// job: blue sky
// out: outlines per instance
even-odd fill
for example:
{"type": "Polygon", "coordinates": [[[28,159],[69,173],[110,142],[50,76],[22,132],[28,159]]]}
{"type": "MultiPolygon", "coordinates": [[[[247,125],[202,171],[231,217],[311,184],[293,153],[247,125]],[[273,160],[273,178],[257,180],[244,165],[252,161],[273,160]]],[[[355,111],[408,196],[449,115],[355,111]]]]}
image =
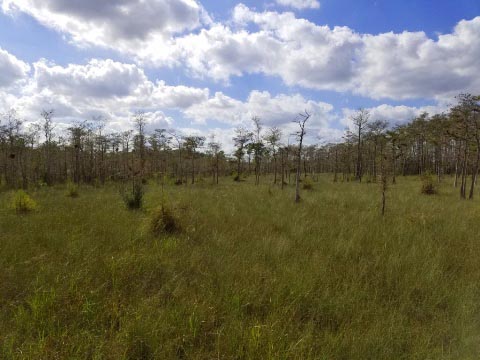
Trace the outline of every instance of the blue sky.
{"type": "Polygon", "coordinates": [[[133,112],[142,109],[151,116],[151,127],[173,127],[185,132],[214,133],[226,142],[236,126],[250,126],[249,117],[259,115],[267,126],[278,126],[288,132],[296,112],[307,109],[315,113],[311,135],[335,140],[348,124],[348,115],[358,107],[370,108],[372,117],[382,117],[392,123],[405,122],[422,111],[436,112],[444,110],[458,92],[480,92],[480,83],[477,79],[480,67],[480,2],[472,0],[441,1],[294,0],[238,1],[152,0],[148,9],[139,0],[97,2],[89,0],[75,4],[66,0],[0,0],[0,71],[7,75],[0,76],[0,113],[15,106],[28,121],[35,121],[40,108],[51,106],[57,110],[57,121],[63,124],[100,114],[108,120],[112,130],[127,129],[133,112]]]}

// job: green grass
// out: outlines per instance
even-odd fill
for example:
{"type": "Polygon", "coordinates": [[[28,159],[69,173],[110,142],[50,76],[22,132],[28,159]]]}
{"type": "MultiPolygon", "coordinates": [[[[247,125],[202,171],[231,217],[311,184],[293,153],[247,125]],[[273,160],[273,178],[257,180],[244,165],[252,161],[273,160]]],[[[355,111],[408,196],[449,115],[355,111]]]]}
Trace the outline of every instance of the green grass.
{"type": "Polygon", "coordinates": [[[168,202],[180,220],[182,232],[156,237],[149,232],[150,211],[159,207],[162,198],[161,189],[153,184],[147,187],[144,211],[127,211],[115,186],[97,189],[80,186],[78,199],[65,197],[65,188],[48,188],[30,193],[38,205],[35,212],[20,215],[9,209],[10,193],[0,194],[0,358],[11,359],[479,359],[480,352],[480,200],[461,201],[450,180],[441,185],[439,195],[420,195],[421,181],[417,178],[399,178],[399,184],[388,189],[386,217],[380,215],[380,184],[334,183],[326,175],[308,191],[302,191],[302,203],[294,204],[294,187],[283,190],[264,184],[256,187],[250,182],[236,183],[226,177],[220,185],[170,186],[166,188],[168,202]]]}

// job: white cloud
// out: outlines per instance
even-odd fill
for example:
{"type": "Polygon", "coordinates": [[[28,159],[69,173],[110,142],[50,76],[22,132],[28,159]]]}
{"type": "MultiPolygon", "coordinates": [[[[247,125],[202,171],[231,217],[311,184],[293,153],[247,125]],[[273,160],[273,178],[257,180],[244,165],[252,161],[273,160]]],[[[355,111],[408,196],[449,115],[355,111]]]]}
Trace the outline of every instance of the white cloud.
{"type": "Polygon", "coordinates": [[[94,0],[73,1],[69,0],[1,0],[2,11],[13,14],[17,11],[26,12],[44,25],[70,35],[73,42],[84,45],[99,45],[109,47],[115,46],[125,50],[134,45],[146,41],[166,41],[173,35],[194,29],[210,21],[206,13],[196,0],[104,0],[100,1],[94,0]]]}
{"type": "Polygon", "coordinates": [[[154,105],[167,108],[176,109],[185,109],[193,105],[207,100],[209,96],[209,90],[206,88],[203,89],[178,85],[180,86],[172,86],[166,85],[164,81],[157,81],[151,94],[151,100],[154,105]]]}
{"type": "Polygon", "coordinates": [[[72,122],[101,117],[107,120],[107,130],[124,130],[132,127],[132,117],[136,110],[145,110],[148,130],[173,127],[188,132],[193,128],[185,127],[185,121],[181,127],[170,117],[165,114],[166,110],[176,109],[182,114],[184,119],[193,121],[192,126],[203,128],[201,133],[207,135],[212,131],[227,146],[230,142],[234,127],[241,125],[252,127],[251,117],[259,116],[266,127],[277,126],[284,129],[286,135],[296,129],[292,122],[299,113],[306,110],[313,115],[309,123],[310,135],[314,137],[321,133],[330,136],[341,134],[334,127],[336,118],[331,105],[323,102],[309,100],[298,94],[289,95],[281,94],[274,96],[266,91],[252,91],[246,101],[241,101],[218,92],[211,96],[208,89],[204,89],[184,86],[171,86],[162,81],[153,82],[149,80],[142,69],[135,65],[106,60],[93,59],[83,65],[73,64],[62,66],[42,60],[32,64],[33,71],[23,86],[14,91],[0,92],[0,113],[15,107],[29,122],[39,120],[41,111],[47,109],[55,109],[55,121],[58,125],[57,130],[66,129],[72,122]],[[210,121],[223,123],[222,128],[210,129],[210,121]]]}
{"type": "Polygon", "coordinates": [[[320,8],[320,4],[319,1],[315,0],[276,0],[276,1],[279,5],[291,7],[297,9],[316,9],[320,8]]]}
{"type": "Polygon", "coordinates": [[[264,12],[260,13],[252,11],[243,5],[237,5],[232,18],[240,25],[252,23],[259,27],[258,33],[268,34],[268,38],[278,41],[278,51],[273,58],[280,59],[273,67],[270,60],[264,58],[263,66],[259,72],[280,76],[287,85],[300,85],[308,88],[338,91],[347,91],[373,98],[392,98],[397,99],[450,96],[461,91],[480,92],[480,80],[476,75],[480,70],[480,17],[459,22],[452,33],[439,36],[437,41],[431,39],[423,32],[390,33],[375,35],[356,33],[348,27],[334,27],[320,26],[303,19],[298,19],[291,13],[264,12]]]}
{"type": "Polygon", "coordinates": [[[105,60],[98,60],[94,59],[85,65],[81,65],[71,64],[66,67],[58,66],[54,64],[50,64],[46,61],[42,60],[34,64],[34,72],[37,85],[39,89],[47,88],[56,93],[88,98],[92,97],[97,98],[120,97],[126,96],[134,92],[148,91],[149,83],[143,71],[135,65],[118,63],[109,59],[105,60]]]}
{"type": "Polygon", "coordinates": [[[228,124],[234,125],[251,124],[251,119],[254,115],[260,117],[265,125],[270,126],[280,126],[292,122],[297,116],[301,112],[305,110],[313,114],[315,119],[321,123],[326,124],[331,115],[328,115],[333,109],[332,105],[326,103],[309,100],[298,94],[292,95],[281,94],[273,97],[269,92],[253,90],[250,94],[247,100],[244,102],[232,98],[220,92],[217,93],[206,101],[195,104],[186,110],[185,114],[198,122],[204,122],[208,120],[214,120],[228,124]]]}
{"type": "MultiPolygon", "coordinates": [[[[452,32],[432,39],[423,32],[386,33],[376,35],[359,33],[347,27],[332,27],[319,25],[297,17],[292,12],[254,11],[241,3],[234,8],[231,22],[213,23],[198,2],[193,0],[178,0],[130,1],[124,0],[95,2],[91,0],[81,2],[62,0],[0,0],[4,12],[11,13],[17,10],[30,14],[43,24],[68,35],[73,42],[81,46],[88,44],[111,48],[128,55],[140,65],[159,67],[182,67],[189,75],[227,83],[231,77],[247,74],[262,74],[281,78],[286,85],[322,90],[352,93],[376,99],[443,98],[462,91],[480,92],[480,30],[480,17],[459,22],[452,32]]],[[[278,0],[297,5],[314,1],[278,0]]]]}
{"type": "Polygon", "coordinates": [[[29,65],[22,61],[18,59],[13,55],[6,51],[0,48],[0,88],[7,87],[12,85],[19,80],[23,79],[27,76],[30,69],[29,65]]]}
{"type": "Polygon", "coordinates": [[[0,113],[11,108],[16,108],[22,112],[23,116],[31,121],[39,118],[40,112],[44,109],[54,109],[57,122],[65,124],[74,121],[90,119],[98,115],[108,120],[113,129],[125,128],[130,122],[132,114],[139,109],[145,110],[149,126],[170,126],[174,121],[163,113],[163,109],[185,109],[198,102],[206,101],[209,95],[209,90],[184,86],[169,86],[161,81],[154,83],[149,80],[142,69],[135,65],[116,62],[109,59],[105,60],[92,59],[86,65],[71,64],[63,67],[42,59],[32,65],[34,70],[23,86],[19,87],[14,91],[7,91],[0,94],[0,113]]]}

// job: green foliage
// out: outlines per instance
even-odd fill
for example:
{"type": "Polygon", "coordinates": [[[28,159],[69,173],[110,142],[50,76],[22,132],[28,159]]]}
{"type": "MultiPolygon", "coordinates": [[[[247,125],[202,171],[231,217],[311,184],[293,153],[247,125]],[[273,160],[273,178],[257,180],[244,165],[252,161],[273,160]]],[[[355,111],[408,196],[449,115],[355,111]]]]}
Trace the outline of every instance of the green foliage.
{"type": "Polygon", "coordinates": [[[72,182],[68,182],[67,184],[66,195],[68,197],[75,198],[79,196],[79,190],[78,185],[72,182]]]}
{"type": "Polygon", "coordinates": [[[13,195],[11,201],[10,207],[18,213],[26,213],[32,211],[33,211],[37,208],[37,204],[26,192],[22,190],[17,190],[13,195]]]}
{"type": "Polygon", "coordinates": [[[313,181],[311,177],[308,177],[304,179],[302,183],[302,188],[305,190],[313,190],[313,185],[314,185],[313,181]]]}
{"type": "Polygon", "coordinates": [[[143,204],[144,190],[143,184],[140,182],[134,182],[131,191],[123,191],[122,197],[125,204],[128,209],[132,210],[136,210],[141,209],[143,204]]]}
{"type": "Polygon", "coordinates": [[[432,195],[437,194],[438,191],[436,186],[435,185],[432,175],[430,172],[426,172],[422,175],[421,179],[422,183],[421,194],[432,195]]]}

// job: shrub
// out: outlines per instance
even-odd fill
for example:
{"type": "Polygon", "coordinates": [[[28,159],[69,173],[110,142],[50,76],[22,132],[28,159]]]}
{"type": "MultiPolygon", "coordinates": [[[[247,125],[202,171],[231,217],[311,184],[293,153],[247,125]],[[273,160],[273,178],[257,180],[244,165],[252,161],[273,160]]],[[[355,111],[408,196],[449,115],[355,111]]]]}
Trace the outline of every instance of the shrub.
{"type": "Polygon", "coordinates": [[[72,182],[68,182],[67,185],[66,196],[73,198],[75,198],[79,196],[78,186],[74,183],[72,182]]]}
{"type": "Polygon", "coordinates": [[[11,208],[15,210],[16,212],[21,213],[26,213],[34,210],[38,207],[37,206],[36,202],[24,191],[23,190],[19,190],[13,194],[11,205],[11,208]]]}
{"type": "Polygon", "coordinates": [[[139,209],[142,207],[143,203],[143,198],[144,194],[143,185],[139,182],[135,182],[133,185],[132,190],[130,193],[124,192],[123,195],[123,200],[128,209],[134,210],[139,209]]]}
{"type": "Polygon", "coordinates": [[[311,178],[309,177],[308,177],[303,181],[303,185],[302,186],[304,190],[312,190],[313,188],[313,182],[311,178]]]}
{"type": "Polygon", "coordinates": [[[154,210],[151,216],[150,221],[150,230],[156,237],[160,236],[164,234],[171,234],[180,231],[180,226],[177,218],[171,208],[163,205],[158,208],[154,210]]]}
{"type": "Polygon", "coordinates": [[[422,177],[422,186],[421,193],[428,195],[433,195],[438,193],[437,189],[435,184],[434,183],[432,176],[429,172],[426,172],[422,177]]]}

